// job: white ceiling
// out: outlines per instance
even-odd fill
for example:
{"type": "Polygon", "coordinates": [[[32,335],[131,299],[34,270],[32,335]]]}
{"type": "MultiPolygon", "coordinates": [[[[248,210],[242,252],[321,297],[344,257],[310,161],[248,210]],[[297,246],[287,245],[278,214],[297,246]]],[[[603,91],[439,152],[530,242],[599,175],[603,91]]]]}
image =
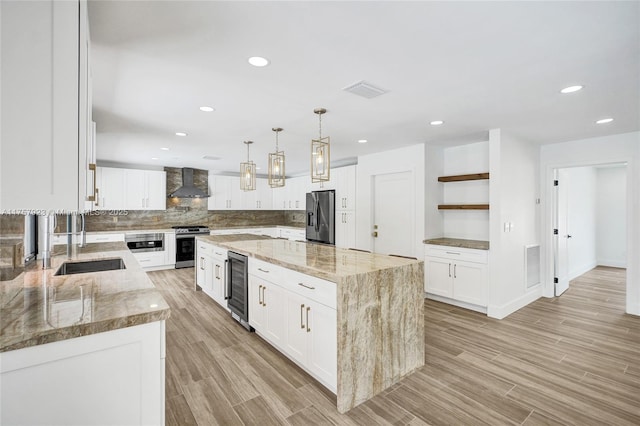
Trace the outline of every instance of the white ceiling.
{"type": "Polygon", "coordinates": [[[250,157],[266,172],[267,154],[276,147],[272,127],[283,127],[279,142],[287,157],[287,171],[293,174],[308,170],[310,140],[318,135],[318,120],[312,109],[324,106],[323,136],[331,136],[333,161],[418,143],[448,144],[481,140],[489,128],[501,128],[534,143],[545,144],[640,130],[640,2],[333,2],[91,1],[89,7],[92,50],[94,116],[98,131],[98,160],[158,166],[193,167],[219,171],[235,171],[247,155],[243,140],[254,140],[250,157]],[[371,100],[345,92],[341,89],[363,79],[389,91],[371,100]],[[246,63],[249,56],[265,56],[271,65],[259,69],[246,63]],[[558,90],[577,83],[586,87],[578,93],[563,95],[558,90]],[[595,125],[596,119],[614,117],[612,124],[595,125]],[[211,114],[198,111],[203,104],[216,108],[211,114]],[[434,128],[428,122],[443,119],[445,124],[434,128]],[[206,155],[222,158],[216,161],[201,159],[206,155]],[[187,137],[174,136],[179,130],[189,133],[187,137]],[[368,139],[368,144],[358,144],[357,139],[368,139]]]}

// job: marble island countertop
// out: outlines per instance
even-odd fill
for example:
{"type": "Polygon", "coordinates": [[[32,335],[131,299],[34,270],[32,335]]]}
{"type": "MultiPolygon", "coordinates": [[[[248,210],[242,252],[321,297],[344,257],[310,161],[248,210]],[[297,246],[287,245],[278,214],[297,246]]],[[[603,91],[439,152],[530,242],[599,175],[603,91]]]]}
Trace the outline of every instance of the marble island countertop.
{"type": "Polygon", "coordinates": [[[2,313],[0,328],[0,352],[8,351],[141,324],[168,319],[170,312],[169,306],[123,242],[90,244],[84,248],[75,247],[72,253],[66,253],[66,246],[55,246],[51,269],[42,269],[41,262],[26,267],[13,279],[0,282],[0,309],[2,313]],[[59,276],[54,275],[63,262],[73,262],[109,258],[122,258],[127,269],[59,276]]]}
{"type": "Polygon", "coordinates": [[[196,236],[197,240],[213,243],[223,248],[306,274],[337,283],[341,278],[370,273],[412,264],[419,264],[418,260],[364,252],[339,248],[333,246],[306,242],[277,239],[259,239],[254,235],[237,234],[241,237],[235,240],[218,237],[233,237],[231,236],[196,236]]]}
{"type": "Polygon", "coordinates": [[[427,239],[423,241],[424,244],[439,245],[443,246],[465,248],[481,250],[489,250],[489,241],[448,238],[441,238],[427,239]]]}

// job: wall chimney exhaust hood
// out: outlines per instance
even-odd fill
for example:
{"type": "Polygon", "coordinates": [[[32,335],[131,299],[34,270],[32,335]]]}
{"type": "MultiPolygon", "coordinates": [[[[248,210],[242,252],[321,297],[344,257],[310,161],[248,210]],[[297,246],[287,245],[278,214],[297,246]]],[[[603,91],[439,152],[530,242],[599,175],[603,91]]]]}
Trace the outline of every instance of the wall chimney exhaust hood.
{"type": "Polygon", "coordinates": [[[172,193],[167,196],[170,198],[176,197],[179,198],[204,198],[209,197],[209,194],[194,186],[194,169],[190,168],[182,168],[182,186],[178,189],[172,193]]]}

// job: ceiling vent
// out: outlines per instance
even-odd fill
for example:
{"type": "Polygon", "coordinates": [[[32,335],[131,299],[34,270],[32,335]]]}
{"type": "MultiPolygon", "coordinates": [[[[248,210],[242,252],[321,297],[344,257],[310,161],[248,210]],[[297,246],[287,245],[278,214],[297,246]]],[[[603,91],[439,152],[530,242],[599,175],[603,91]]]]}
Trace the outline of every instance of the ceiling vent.
{"type": "Polygon", "coordinates": [[[342,89],[353,94],[360,96],[370,99],[381,95],[387,93],[387,90],[377,87],[363,80],[346,87],[342,89]]]}
{"type": "Polygon", "coordinates": [[[202,157],[203,159],[215,161],[217,160],[221,160],[221,157],[219,157],[208,155],[206,155],[202,157]]]}

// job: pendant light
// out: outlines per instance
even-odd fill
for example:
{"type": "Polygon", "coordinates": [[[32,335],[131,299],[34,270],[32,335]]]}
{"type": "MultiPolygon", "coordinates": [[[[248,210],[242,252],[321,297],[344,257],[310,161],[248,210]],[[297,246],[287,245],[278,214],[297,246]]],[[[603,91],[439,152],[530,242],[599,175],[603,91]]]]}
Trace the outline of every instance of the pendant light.
{"type": "Polygon", "coordinates": [[[252,191],[256,189],[256,167],[254,162],[249,159],[249,151],[250,145],[254,143],[251,141],[243,141],[247,146],[247,162],[240,162],[240,186],[241,190],[246,191],[252,191]]]}
{"type": "Polygon", "coordinates": [[[311,146],[311,177],[312,183],[330,181],[330,138],[328,137],[323,138],[322,135],[321,121],[322,115],[328,112],[323,108],[314,109],[314,113],[318,115],[319,121],[319,139],[312,139],[311,146]]]}
{"type": "Polygon", "coordinates": [[[273,153],[269,153],[268,168],[268,182],[270,187],[273,188],[281,187],[285,186],[285,156],[284,151],[279,151],[278,142],[278,133],[284,130],[281,128],[272,128],[276,136],[276,151],[273,153]]]}

